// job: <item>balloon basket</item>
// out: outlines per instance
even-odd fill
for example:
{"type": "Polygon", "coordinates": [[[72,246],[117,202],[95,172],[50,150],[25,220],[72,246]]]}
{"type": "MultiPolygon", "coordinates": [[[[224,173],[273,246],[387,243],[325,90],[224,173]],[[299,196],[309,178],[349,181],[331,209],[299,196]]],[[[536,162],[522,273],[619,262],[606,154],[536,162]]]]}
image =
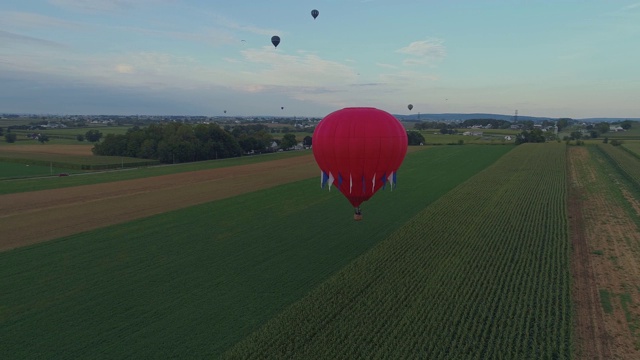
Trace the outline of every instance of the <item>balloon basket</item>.
{"type": "Polygon", "coordinates": [[[354,220],[357,221],[361,221],[362,219],[362,215],[360,214],[354,214],[354,220]]]}

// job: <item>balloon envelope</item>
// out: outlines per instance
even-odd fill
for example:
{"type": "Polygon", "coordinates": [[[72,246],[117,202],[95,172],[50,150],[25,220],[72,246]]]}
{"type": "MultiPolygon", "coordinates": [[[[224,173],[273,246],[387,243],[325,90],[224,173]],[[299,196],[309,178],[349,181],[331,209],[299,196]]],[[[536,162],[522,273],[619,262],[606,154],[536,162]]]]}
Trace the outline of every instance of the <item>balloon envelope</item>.
{"type": "Polygon", "coordinates": [[[413,109],[413,105],[411,104],[410,105],[409,103],[408,108],[410,111],[413,109]]]}
{"type": "Polygon", "coordinates": [[[323,184],[328,178],[349,201],[355,207],[359,207],[361,203],[369,199],[382,187],[389,184],[395,182],[395,174],[406,155],[408,142],[406,131],[400,122],[392,115],[385,111],[369,107],[343,108],[328,115],[319,122],[313,134],[313,151],[314,157],[323,174],[323,184]]]}
{"type": "Polygon", "coordinates": [[[271,41],[275,48],[276,47],[277,47],[280,42],[280,37],[278,36],[272,36],[271,41]]]}
{"type": "Polygon", "coordinates": [[[319,11],[315,9],[311,11],[311,15],[312,15],[315,20],[319,14],[319,11]]]}

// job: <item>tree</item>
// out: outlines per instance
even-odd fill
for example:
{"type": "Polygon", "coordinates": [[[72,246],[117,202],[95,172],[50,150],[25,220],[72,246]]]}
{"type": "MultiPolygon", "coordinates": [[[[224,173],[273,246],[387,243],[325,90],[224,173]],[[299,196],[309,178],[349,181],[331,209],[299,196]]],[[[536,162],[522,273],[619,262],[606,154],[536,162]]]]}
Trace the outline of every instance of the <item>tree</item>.
{"type": "MultiPolygon", "coordinates": [[[[620,126],[624,129],[627,130],[628,130],[632,127],[633,121],[629,120],[626,120],[622,122],[620,126]]],[[[0,130],[0,136],[1,134],[1,128],[0,130]]]]}
{"type": "Polygon", "coordinates": [[[88,141],[93,142],[97,142],[101,139],[103,135],[100,131],[96,130],[90,130],[85,133],[85,137],[88,141]]]}
{"type": "Polygon", "coordinates": [[[560,131],[565,128],[569,125],[569,122],[573,119],[567,118],[559,118],[557,122],[558,131],[560,131]]]}
{"type": "Polygon", "coordinates": [[[610,144],[614,146],[620,146],[623,142],[620,140],[614,139],[610,141],[610,144]]]}
{"type": "Polygon", "coordinates": [[[419,132],[417,131],[407,131],[408,143],[408,145],[419,145],[424,144],[425,140],[424,136],[419,132]]]}
{"type": "Polygon", "coordinates": [[[525,130],[516,136],[515,144],[518,145],[524,143],[545,143],[546,139],[541,129],[535,128],[532,130],[525,130]]]}
{"type": "Polygon", "coordinates": [[[603,141],[603,143],[607,144],[609,141],[608,137],[605,137],[603,141]]]}
{"type": "Polygon", "coordinates": [[[305,136],[303,139],[303,145],[306,146],[312,146],[312,137],[310,136],[305,136]]]}
{"type": "Polygon", "coordinates": [[[15,143],[17,137],[16,134],[8,132],[8,133],[4,135],[5,139],[7,143],[15,143]]]}
{"type": "Polygon", "coordinates": [[[4,128],[0,127],[0,136],[3,136],[3,129],[4,128]]]}
{"type": "Polygon", "coordinates": [[[296,139],[295,134],[289,133],[284,135],[280,145],[282,149],[288,149],[294,147],[298,143],[296,139]]]}
{"type": "Polygon", "coordinates": [[[48,135],[44,134],[39,134],[38,137],[38,141],[43,144],[49,141],[49,139],[48,135]]]}
{"type": "Polygon", "coordinates": [[[80,134],[76,135],[76,137],[77,141],[82,142],[85,140],[84,135],[80,134]]]}
{"type": "Polygon", "coordinates": [[[260,145],[258,141],[258,140],[253,137],[244,137],[243,139],[239,140],[239,144],[242,148],[245,153],[249,153],[252,151],[258,150],[260,145]]]}
{"type": "Polygon", "coordinates": [[[580,131],[574,131],[570,133],[570,139],[573,140],[580,140],[582,137],[582,132],[580,131]]]}
{"type": "Polygon", "coordinates": [[[601,123],[597,123],[594,127],[600,134],[603,134],[609,131],[610,127],[610,124],[607,122],[599,122],[601,123]]]}

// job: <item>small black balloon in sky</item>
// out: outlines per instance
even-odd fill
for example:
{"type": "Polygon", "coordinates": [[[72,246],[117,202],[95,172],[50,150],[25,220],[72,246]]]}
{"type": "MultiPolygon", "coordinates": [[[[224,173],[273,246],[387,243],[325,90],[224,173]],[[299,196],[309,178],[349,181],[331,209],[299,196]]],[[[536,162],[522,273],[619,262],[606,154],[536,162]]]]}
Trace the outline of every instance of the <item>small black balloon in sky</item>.
{"type": "Polygon", "coordinates": [[[280,42],[280,37],[278,36],[272,36],[271,41],[275,48],[276,47],[277,47],[280,42]]]}

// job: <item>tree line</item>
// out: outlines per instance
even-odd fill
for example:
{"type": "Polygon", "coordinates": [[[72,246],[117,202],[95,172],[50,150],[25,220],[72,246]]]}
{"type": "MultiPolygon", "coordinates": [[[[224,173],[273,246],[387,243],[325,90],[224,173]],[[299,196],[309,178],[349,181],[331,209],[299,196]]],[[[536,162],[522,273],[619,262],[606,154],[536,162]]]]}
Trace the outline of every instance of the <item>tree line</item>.
{"type": "MultiPolygon", "coordinates": [[[[299,143],[294,134],[285,134],[281,140],[273,138],[267,126],[258,124],[250,125],[239,125],[226,130],[215,124],[192,124],[176,122],[166,123],[151,124],[143,128],[136,126],[129,129],[126,134],[107,134],[92,150],[95,155],[133,157],[159,160],[163,163],[177,163],[237,157],[245,153],[260,153],[292,148],[299,143]]],[[[306,136],[303,142],[306,146],[311,146],[311,136],[306,136]]]]}
{"type": "Polygon", "coordinates": [[[188,162],[242,156],[242,149],[237,140],[230,134],[215,124],[203,124],[193,125],[175,122],[171,123],[152,124],[144,128],[136,126],[129,129],[126,134],[107,134],[100,143],[95,144],[92,150],[95,155],[138,157],[136,158],[156,159],[163,163],[188,162]]]}

